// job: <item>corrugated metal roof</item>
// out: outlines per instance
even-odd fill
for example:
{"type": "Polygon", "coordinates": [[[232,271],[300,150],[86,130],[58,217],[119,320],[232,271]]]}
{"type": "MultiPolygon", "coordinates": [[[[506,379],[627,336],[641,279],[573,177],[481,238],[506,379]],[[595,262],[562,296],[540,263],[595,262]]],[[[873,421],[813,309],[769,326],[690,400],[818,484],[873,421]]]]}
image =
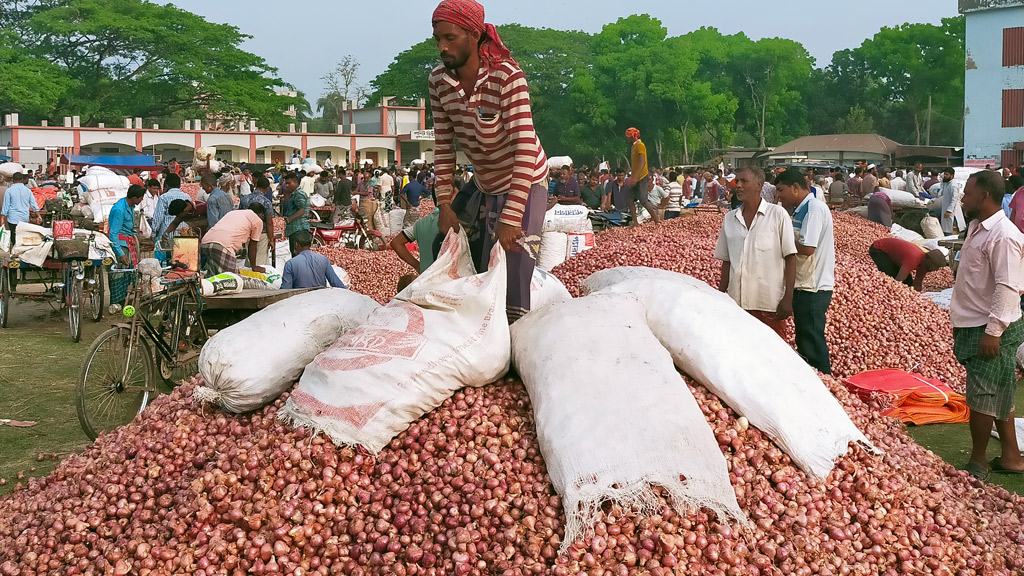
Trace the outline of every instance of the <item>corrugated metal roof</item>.
{"type": "Polygon", "coordinates": [[[900,144],[887,138],[872,134],[845,134],[841,135],[823,135],[802,137],[778,147],[766,155],[773,156],[798,153],[835,151],[858,152],[886,155],[895,153],[900,144]]]}
{"type": "Polygon", "coordinates": [[[968,13],[1001,8],[1015,7],[1024,6],[1024,0],[959,0],[959,12],[964,14],[968,13]]]}

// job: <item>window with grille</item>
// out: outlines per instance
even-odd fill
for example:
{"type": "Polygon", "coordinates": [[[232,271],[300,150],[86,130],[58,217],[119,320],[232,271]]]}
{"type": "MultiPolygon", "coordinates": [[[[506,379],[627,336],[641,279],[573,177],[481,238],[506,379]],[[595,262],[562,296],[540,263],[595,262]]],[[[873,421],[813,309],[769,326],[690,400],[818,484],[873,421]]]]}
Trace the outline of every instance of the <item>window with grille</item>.
{"type": "Polygon", "coordinates": [[[1007,128],[1024,127],[1024,89],[1014,89],[1012,90],[1003,90],[1002,107],[1002,127],[1007,128]]]}
{"type": "Polygon", "coordinates": [[[1006,67],[1024,65],[1024,27],[1004,28],[1003,45],[1003,66],[1006,67]]]}

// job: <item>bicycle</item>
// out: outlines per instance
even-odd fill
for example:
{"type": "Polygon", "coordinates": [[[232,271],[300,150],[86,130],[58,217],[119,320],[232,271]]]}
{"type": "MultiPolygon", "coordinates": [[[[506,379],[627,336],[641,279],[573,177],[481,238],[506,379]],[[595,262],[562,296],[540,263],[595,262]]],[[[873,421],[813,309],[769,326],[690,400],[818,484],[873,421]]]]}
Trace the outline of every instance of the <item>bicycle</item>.
{"type": "Polygon", "coordinates": [[[151,280],[139,274],[136,268],[112,268],[111,272],[133,275],[133,285],[122,311],[122,321],[98,336],[87,352],[77,383],[76,408],[80,423],[87,436],[94,439],[101,433],[128,423],[144,410],[152,398],[158,393],[157,374],[169,388],[198,372],[198,356],[209,335],[202,318],[202,302],[199,276],[171,279],[162,274],[159,284],[162,290],[153,292],[151,280]]]}

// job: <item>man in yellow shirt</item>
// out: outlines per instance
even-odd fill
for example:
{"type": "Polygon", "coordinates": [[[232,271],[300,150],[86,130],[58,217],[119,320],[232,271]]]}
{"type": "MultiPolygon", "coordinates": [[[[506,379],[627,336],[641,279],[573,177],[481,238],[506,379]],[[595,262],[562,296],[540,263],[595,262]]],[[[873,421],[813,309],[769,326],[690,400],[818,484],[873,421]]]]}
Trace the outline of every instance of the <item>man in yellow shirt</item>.
{"type": "Polygon", "coordinates": [[[650,176],[648,168],[647,153],[646,147],[640,139],[640,131],[634,127],[629,127],[626,132],[626,137],[633,142],[631,153],[631,178],[633,185],[631,193],[630,211],[632,218],[631,226],[637,225],[636,201],[640,202],[651,216],[652,220],[658,224],[661,220],[658,209],[650,202],[647,192],[650,188],[649,183],[650,176]]]}

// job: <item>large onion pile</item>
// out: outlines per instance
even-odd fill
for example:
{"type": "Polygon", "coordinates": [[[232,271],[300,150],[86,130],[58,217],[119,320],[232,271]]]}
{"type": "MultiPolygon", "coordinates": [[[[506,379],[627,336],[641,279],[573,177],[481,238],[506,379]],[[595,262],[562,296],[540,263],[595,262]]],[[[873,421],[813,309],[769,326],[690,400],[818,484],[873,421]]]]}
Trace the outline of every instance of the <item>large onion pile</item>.
{"type": "MultiPolygon", "coordinates": [[[[885,228],[849,214],[834,213],[834,233],[836,240],[836,282],[826,333],[831,353],[833,373],[841,379],[871,369],[892,368],[913,371],[946,382],[962,393],[965,373],[952,355],[952,330],[947,312],[909,288],[878,272],[867,253],[872,242],[887,235],[885,228]]],[[[722,215],[703,213],[668,221],[662,225],[615,229],[600,233],[596,247],[573,258],[553,270],[573,295],[578,295],[580,282],[596,271],[615,266],[646,266],[686,273],[717,287],[721,263],[712,257],[722,220],[722,215]]]]}
{"type": "Polygon", "coordinates": [[[82,455],[67,459],[50,477],[35,481],[0,502],[0,574],[66,573],[313,574],[675,574],[1015,574],[1024,568],[1021,526],[1024,501],[996,487],[980,485],[912,442],[893,421],[876,416],[832,379],[826,380],[855,421],[886,454],[876,457],[853,447],[824,484],[808,480],[783,453],[701,387],[690,383],[729,463],[734,490],[755,527],[744,531],[699,511],[681,517],[664,506],[660,513],[642,518],[609,505],[591,535],[573,544],[566,556],[556,557],[564,517],[539,453],[529,399],[519,381],[508,379],[485,388],[463,390],[395,439],[376,459],[284,425],[274,417],[285,398],[251,416],[230,416],[192,404],[191,383],[158,400],[132,424],[103,437],[82,455]]]}
{"type": "Polygon", "coordinates": [[[394,251],[388,250],[377,252],[345,248],[338,245],[318,248],[317,251],[327,256],[332,265],[341,267],[349,274],[355,291],[368,296],[383,304],[391,300],[397,293],[397,285],[400,278],[405,275],[414,273],[413,269],[399,258],[394,251]]]}
{"type": "MultiPolygon", "coordinates": [[[[858,426],[884,454],[875,456],[853,446],[825,482],[810,481],[778,448],[706,390],[684,378],[713,429],[728,463],[735,494],[755,527],[743,530],[696,510],[681,517],[664,505],[659,513],[640,517],[609,504],[590,535],[572,544],[566,556],[557,556],[564,516],[539,451],[529,398],[520,382],[510,377],[485,388],[462,390],[396,438],[375,458],[286,426],[275,417],[286,396],[253,415],[233,416],[195,405],[190,397],[198,379],[155,401],[135,422],[101,438],[82,455],[69,458],[48,478],[34,479],[0,501],[0,576],[59,572],[65,574],[429,574],[756,575],[864,574],[1019,575],[1024,568],[1024,499],[959,473],[907,437],[896,420],[879,417],[832,377],[824,380],[858,426]]],[[[643,264],[680,270],[714,282],[719,266],[708,256],[722,218],[704,215],[665,225],[604,233],[599,247],[571,260],[557,271],[575,292],[579,280],[602,265],[643,264]]],[[[881,231],[838,217],[839,285],[829,337],[832,341],[859,320],[919,347],[924,344],[883,315],[854,321],[859,310],[872,310],[884,303],[910,318],[913,293],[872,271],[857,252],[881,231]]],[[[392,253],[336,250],[350,274],[363,267],[356,283],[380,291],[379,300],[404,266],[392,253]]],[[[871,332],[850,347],[865,351],[883,341],[871,332]]],[[[923,358],[933,373],[941,372],[945,359],[923,358]]],[[[938,314],[924,307],[928,322],[938,322],[938,314]]]]}

